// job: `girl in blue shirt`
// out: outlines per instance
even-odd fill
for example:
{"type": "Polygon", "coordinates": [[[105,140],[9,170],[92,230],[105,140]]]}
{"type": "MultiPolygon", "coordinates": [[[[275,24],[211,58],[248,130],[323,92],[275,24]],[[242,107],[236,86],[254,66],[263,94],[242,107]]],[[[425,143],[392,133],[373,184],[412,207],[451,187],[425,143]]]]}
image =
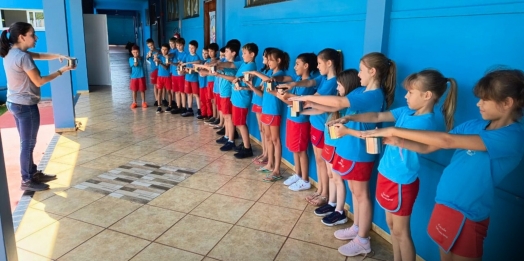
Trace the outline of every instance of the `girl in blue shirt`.
{"type": "MultiPolygon", "coordinates": [[[[420,170],[419,153],[404,149],[401,141],[400,146],[392,144],[387,145],[383,156],[379,163],[376,195],[376,199],[379,204],[386,212],[386,220],[392,236],[392,242],[395,259],[404,260],[415,260],[416,254],[410,231],[410,216],[419,188],[418,174],[420,170]]],[[[443,106],[443,113],[448,131],[452,128],[453,120],[456,104],[457,83],[453,78],[446,78],[439,72],[435,70],[424,70],[417,73],[412,74],[406,78],[403,84],[407,91],[406,98],[408,106],[402,107],[386,112],[374,112],[347,116],[337,121],[337,123],[360,122],[366,123],[395,122],[395,126],[401,128],[423,130],[437,130],[439,125],[434,116],[434,107],[447,89],[447,83],[450,82],[450,88],[443,106]]],[[[335,236],[340,239],[352,239],[359,228],[352,227],[335,232],[335,236]]]]}
{"type": "MultiPolygon", "coordinates": [[[[376,124],[368,123],[364,124],[348,122],[349,129],[338,123],[334,125],[336,134],[345,141],[337,141],[332,171],[339,175],[333,175],[333,180],[337,192],[335,209],[328,205],[323,209],[317,209],[315,213],[327,213],[334,211],[329,215],[324,217],[322,221],[325,225],[342,223],[346,218],[343,208],[345,197],[345,193],[343,180],[348,180],[351,192],[354,212],[354,224],[357,229],[353,240],[339,248],[340,253],[347,256],[371,253],[369,234],[371,228],[372,214],[372,205],[369,196],[369,181],[373,168],[375,155],[366,154],[365,141],[352,136],[344,138],[346,134],[351,134],[352,129],[363,130],[375,129],[376,124]]],[[[377,52],[368,54],[361,58],[359,68],[359,74],[361,85],[366,87],[357,88],[345,97],[337,96],[309,96],[297,97],[297,100],[302,100],[330,107],[335,111],[345,108],[352,110],[344,113],[379,112],[393,103],[396,81],[396,66],[394,62],[382,54],[377,52]],[[386,106],[383,101],[387,102],[386,106]]]]}
{"type": "Polygon", "coordinates": [[[478,81],[474,89],[474,94],[481,99],[477,102],[482,118],[468,121],[456,127],[448,133],[431,131],[411,130],[393,127],[362,132],[362,137],[384,137],[387,144],[400,145],[407,149],[421,153],[428,153],[441,149],[456,149],[450,163],[444,170],[437,188],[436,203],[428,227],[428,234],[440,246],[441,260],[481,260],[484,239],[487,233],[490,212],[494,202],[494,189],[505,177],[517,167],[524,153],[524,131],[518,120],[522,118],[524,103],[524,72],[520,70],[497,70],[489,73],[478,81]]]}

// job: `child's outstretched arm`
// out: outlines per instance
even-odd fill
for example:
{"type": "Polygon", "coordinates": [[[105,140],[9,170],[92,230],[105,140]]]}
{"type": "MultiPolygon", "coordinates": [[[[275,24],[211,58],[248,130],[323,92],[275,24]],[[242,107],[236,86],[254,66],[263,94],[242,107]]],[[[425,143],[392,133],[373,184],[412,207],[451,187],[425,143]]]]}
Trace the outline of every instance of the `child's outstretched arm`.
{"type": "Polygon", "coordinates": [[[348,115],[344,117],[334,120],[327,122],[328,125],[332,125],[336,123],[340,123],[344,124],[350,121],[369,123],[391,122],[395,122],[395,119],[390,111],[386,111],[388,112],[374,112],[351,115],[348,115]]]}
{"type": "Polygon", "coordinates": [[[263,92],[262,90],[263,86],[261,86],[255,87],[252,82],[253,81],[245,81],[244,79],[244,83],[248,86],[251,91],[252,91],[257,95],[261,97],[263,96],[263,92]]]}
{"type": "MultiPolygon", "coordinates": [[[[307,95],[305,96],[296,96],[291,98],[292,101],[300,101],[313,102],[318,104],[327,106],[332,107],[338,110],[349,107],[349,101],[346,97],[336,96],[314,95],[307,95]]],[[[310,81],[312,80],[307,80],[310,81]]]]}

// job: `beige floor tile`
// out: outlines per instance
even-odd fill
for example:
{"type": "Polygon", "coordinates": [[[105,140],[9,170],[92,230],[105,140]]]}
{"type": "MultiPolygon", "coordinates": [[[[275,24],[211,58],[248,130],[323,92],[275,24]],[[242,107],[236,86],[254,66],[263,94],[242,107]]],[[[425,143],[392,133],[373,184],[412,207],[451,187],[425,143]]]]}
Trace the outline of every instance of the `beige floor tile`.
{"type": "Polygon", "coordinates": [[[59,173],[57,173],[57,179],[52,182],[65,186],[71,187],[104,173],[105,171],[97,169],[90,168],[79,166],[75,167],[59,173]]]}
{"type": "MultiPolygon", "coordinates": [[[[280,251],[275,261],[302,260],[322,260],[339,261],[343,261],[347,258],[342,255],[335,249],[325,247],[292,239],[290,237],[286,242],[280,251]]],[[[362,260],[361,256],[359,260],[362,260]]]]}
{"type": "Polygon", "coordinates": [[[238,198],[231,197],[217,194],[213,194],[201,204],[191,212],[191,214],[213,219],[234,224],[242,217],[255,202],[238,198]]]}
{"type": "Polygon", "coordinates": [[[164,150],[177,151],[185,153],[189,153],[199,148],[199,146],[194,144],[194,143],[182,141],[178,141],[162,148],[164,150]]]}
{"type": "Polygon", "coordinates": [[[139,158],[152,152],[157,150],[159,148],[144,146],[132,145],[112,153],[111,155],[119,156],[123,156],[129,158],[139,158]]]}
{"type": "Polygon", "coordinates": [[[217,191],[218,194],[222,194],[256,201],[270,188],[272,184],[261,181],[250,180],[241,178],[237,178],[235,177],[217,191]]]}
{"type": "Polygon", "coordinates": [[[211,157],[193,154],[191,152],[190,154],[186,154],[185,156],[179,158],[172,161],[167,164],[168,165],[191,169],[195,170],[199,170],[203,168],[209,164],[217,159],[217,157],[211,157]]]}
{"type": "Polygon", "coordinates": [[[188,178],[182,182],[177,185],[180,186],[202,190],[211,192],[215,192],[232,178],[231,176],[223,175],[215,173],[207,172],[203,171],[199,171],[188,178]]]}
{"type": "Polygon", "coordinates": [[[77,261],[91,261],[95,260],[114,261],[127,261],[147,246],[150,242],[145,240],[133,237],[109,230],[105,230],[57,260],[64,261],[72,260],[77,261]]]}
{"type": "Polygon", "coordinates": [[[347,241],[338,240],[333,235],[336,230],[341,229],[348,227],[353,223],[350,219],[347,224],[332,227],[328,227],[321,223],[321,218],[315,215],[313,212],[316,207],[309,205],[304,212],[298,222],[293,229],[289,237],[292,238],[320,245],[336,249],[346,243],[347,241]]]}
{"type": "Polygon", "coordinates": [[[53,160],[78,151],[79,149],[64,146],[56,145],[51,155],[50,159],[53,160]]]}
{"type": "Polygon", "coordinates": [[[132,261],[170,261],[174,260],[193,261],[199,261],[203,259],[203,256],[192,253],[174,248],[155,243],[153,243],[147,247],[131,260],[132,261]]]}
{"type": "Polygon", "coordinates": [[[42,256],[36,254],[25,250],[23,249],[18,248],[17,250],[18,254],[18,260],[21,261],[26,261],[24,260],[33,261],[52,261],[52,260],[42,256]]]}
{"type": "MultiPolygon", "coordinates": [[[[96,153],[103,154],[103,155],[112,153],[120,150],[130,145],[130,144],[121,143],[119,142],[105,141],[103,142],[81,150],[83,151],[92,152],[96,153]]],[[[97,137],[98,139],[98,135],[94,135],[97,137]]]]}
{"type": "Polygon", "coordinates": [[[37,192],[36,191],[31,200],[30,205],[31,206],[40,202],[46,199],[55,195],[59,192],[65,191],[71,187],[60,184],[52,182],[47,183],[51,189],[37,192]]]}
{"type": "Polygon", "coordinates": [[[107,155],[102,157],[101,157],[81,165],[81,166],[85,167],[98,169],[106,171],[114,169],[121,165],[125,164],[133,160],[133,159],[120,156],[107,155]]]}
{"type": "Polygon", "coordinates": [[[158,237],[178,221],[186,214],[152,206],[145,205],[111,226],[110,229],[152,241],[158,237]]]}
{"type": "MultiPolygon", "coordinates": [[[[371,246],[373,253],[372,258],[379,260],[393,260],[394,258],[393,254],[392,245],[383,238],[376,233],[372,231],[370,233],[371,242],[371,246]]],[[[348,261],[357,261],[356,259],[352,259],[348,258],[348,261]]]]}
{"type": "MultiPolygon", "coordinates": [[[[194,154],[212,157],[219,157],[225,154],[226,152],[221,151],[220,148],[220,147],[222,147],[215,143],[216,144],[209,144],[203,145],[197,149],[192,152],[194,154]]],[[[198,144],[194,144],[193,146],[198,146],[198,144]]]]}
{"type": "Polygon", "coordinates": [[[211,257],[207,257],[202,260],[203,261],[219,261],[217,259],[209,258],[211,257]]]}
{"type": "Polygon", "coordinates": [[[134,144],[140,146],[144,145],[150,147],[154,147],[159,149],[170,145],[173,144],[173,141],[162,139],[160,139],[156,137],[152,137],[150,138],[134,144]]]}
{"type": "Polygon", "coordinates": [[[181,249],[204,255],[208,253],[230,229],[232,225],[212,220],[190,215],[187,215],[159,238],[156,242],[175,247],[181,249]]]}
{"type": "Polygon", "coordinates": [[[254,261],[273,260],[277,254],[285,240],[285,237],[241,227],[235,226],[230,231],[211,252],[208,256],[222,260],[235,261],[253,260],[254,261]]]}
{"type": "Polygon", "coordinates": [[[203,171],[212,172],[218,173],[231,176],[235,176],[247,167],[247,163],[239,160],[216,160],[208,165],[204,168],[202,169],[203,171]]]}
{"type": "Polygon", "coordinates": [[[55,195],[44,200],[31,206],[31,208],[42,210],[51,213],[66,216],[91,203],[99,199],[105,195],[82,190],[74,188],[69,189],[61,192],[57,192],[55,195]]]}
{"type": "Polygon", "coordinates": [[[116,198],[109,196],[107,196],[75,212],[68,216],[68,217],[72,218],[92,224],[104,227],[108,227],[124,217],[137,209],[143,205],[138,203],[116,198]]]}
{"type": "Polygon", "coordinates": [[[157,149],[152,152],[141,157],[139,159],[143,161],[151,162],[163,165],[174,160],[182,157],[187,154],[180,152],[157,149]]]}
{"type": "Polygon", "coordinates": [[[273,185],[260,199],[259,202],[275,205],[283,207],[295,209],[300,210],[304,210],[308,204],[305,200],[306,195],[307,195],[313,191],[312,189],[304,191],[295,192],[288,189],[288,187],[278,182],[273,185]]]}
{"type": "Polygon", "coordinates": [[[18,241],[26,237],[47,226],[57,221],[62,218],[62,216],[44,212],[44,211],[28,208],[25,213],[15,233],[16,240],[18,241]]]}
{"type": "Polygon", "coordinates": [[[72,165],[80,165],[88,162],[101,157],[105,155],[105,154],[100,153],[90,152],[82,150],[60,157],[53,160],[55,162],[72,165]]]}
{"type": "Polygon", "coordinates": [[[103,142],[103,140],[95,138],[96,137],[80,137],[82,138],[71,139],[71,141],[69,142],[65,142],[60,145],[61,146],[77,149],[84,149],[93,146],[102,142],[103,142]]]}
{"type": "Polygon", "coordinates": [[[71,169],[74,167],[72,164],[65,164],[56,162],[52,160],[50,160],[46,166],[45,170],[44,168],[44,173],[51,174],[56,174],[66,170],[71,169]]]}
{"type": "Polygon", "coordinates": [[[17,246],[24,249],[52,259],[56,259],[65,254],[71,250],[103,230],[103,228],[67,218],[60,219],[60,220],[17,242],[17,246]]]}
{"type": "Polygon", "coordinates": [[[147,204],[151,205],[182,212],[188,213],[196,207],[202,202],[209,197],[212,193],[207,192],[198,190],[191,189],[183,187],[175,186],[175,187],[166,192],[147,204]]]}
{"type": "Polygon", "coordinates": [[[260,203],[256,203],[240,220],[237,225],[260,230],[284,236],[288,236],[303,212],[302,211],[296,210],[260,203]]]}

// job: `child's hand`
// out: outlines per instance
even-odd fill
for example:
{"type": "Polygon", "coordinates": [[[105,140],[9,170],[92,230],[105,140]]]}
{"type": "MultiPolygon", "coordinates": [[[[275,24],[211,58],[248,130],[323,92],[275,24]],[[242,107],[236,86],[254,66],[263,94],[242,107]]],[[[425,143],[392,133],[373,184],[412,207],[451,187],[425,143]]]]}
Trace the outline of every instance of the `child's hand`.
{"type": "Polygon", "coordinates": [[[389,128],[384,128],[365,131],[361,132],[361,134],[362,138],[375,137],[393,137],[393,135],[394,127],[387,127],[389,128]]]}
{"type": "Polygon", "coordinates": [[[336,124],[345,124],[350,121],[348,120],[350,119],[344,118],[340,118],[338,119],[329,121],[325,124],[328,126],[336,124]]]}
{"type": "Polygon", "coordinates": [[[308,100],[307,96],[294,96],[290,98],[289,97],[289,101],[308,101],[308,100]]]}
{"type": "Polygon", "coordinates": [[[343,125],[339,123],[335,123],[337,124],[331,125],[335,127],[335,132],[337,137],[342,137],[346,135],[346,130],[349,128],[347,128],[343,125]]]}

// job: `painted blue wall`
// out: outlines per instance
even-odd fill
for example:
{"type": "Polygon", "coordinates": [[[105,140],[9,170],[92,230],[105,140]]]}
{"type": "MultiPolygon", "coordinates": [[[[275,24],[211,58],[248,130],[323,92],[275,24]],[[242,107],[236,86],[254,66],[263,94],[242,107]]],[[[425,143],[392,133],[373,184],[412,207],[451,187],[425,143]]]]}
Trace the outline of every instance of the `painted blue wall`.
{"type": "Polygon", "coordinates": [[[107,15],[108,33],[109,45],[125,45],[129,42],[135,43],[134,20],[134,16],[112,15],[107,15]]]}
{"type": "MultiPolygon", "coordinates": [[[[385,53],[398,64],[398,85],[394,107],[405,106],[405,91],[401,86],[402,80],[409,74],[428,67],[440,69],[447,77],[454,77],[459,83],[459,101],[455,117],[457,125],[467,120],[480,117],[472,91],[475,82],[488,70],[499,64],[524,70],[524,61],[519,54],[524,43],[524,35],[516,32],[516,26],[524,24],[524,1],[504,0],[436,1],[394,0],[386,10],[383,41],[385,53]]],[[[239,39],[242,43],[253,42],[259,46],[260,51],[269,46],[281,48],[289,53],[292,60],[302,52],[318,52],[324,48],[329,47],[343,50],[345,68],[357,68],[359,60],[365,50],[370,50],[370,43],[363,40],[366,33],[367,1],[332,0],[328,6],[324,1],[298,0],[244,9],[245,1],[233,1],[217,1],[217,37],[220,45],[233,38],[239,39]]],[[[516,260],[524,255],[519,239],[524,228],[524,189],[522,191],[524,162],[500,184],[496,191],[496,199],[486,242],[484,260],[516,260]]],[[[433,208],[436,187],[443,169],[450,159],[452,151],[441,151],[424,157],[424,167],[420,175],[421,189],[413,211],[411,227],[418,255],[428,260],[439,260],[438,248],[427,235],[426,228],[433,208]]],[[[203,41],[203,6],[200,17],[182,20],[182,36],[187,40],[203,41]]],[[[384,230],[388,231],[383,210],[375,202],[373,222],[384,230]]],[[[260,138],[254,114],[248,116],[249,130],[254,137],[260,138]]],[[[317,180],[312,151],[309,149],[311,174],[312,178],[317,180]]],[[[283,155],[286,160],[293,162],[292,154],[284,148],[283,155]]],[[[281,138],[285,137],[285,126],[281,130],[281,138]]],[[[375,171],[371,184],[377,181],[375,171]]],[[[261,56],[256,60],[261,67],[261,56]]],[[[374,196],[375,188],[372,184],[371,189],[374,196]]],[[[349,195],[346,202],[351,205],[349,195]]],[[[283,112],[283,122],[287,113],[283,112]]]]}

